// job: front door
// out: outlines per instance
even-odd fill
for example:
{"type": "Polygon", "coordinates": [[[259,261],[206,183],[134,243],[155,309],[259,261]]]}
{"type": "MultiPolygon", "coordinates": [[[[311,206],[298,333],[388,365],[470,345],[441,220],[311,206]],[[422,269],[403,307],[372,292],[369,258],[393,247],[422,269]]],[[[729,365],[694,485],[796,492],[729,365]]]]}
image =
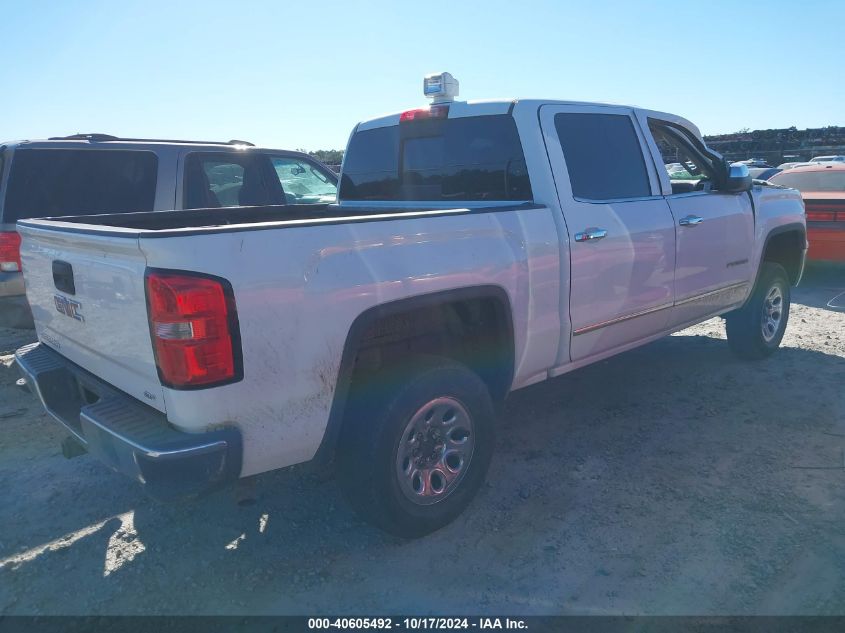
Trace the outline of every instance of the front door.
{"type": "Polygon", "coordinates": [[[674,298],[675,236],[674,220],[665,199],[660,195],[660,184],[652,162],[644,152],[644,138],[631,109],[618,107],[546,105],[540,111],[543,134],[569,235],[571,268],[570,313],[571,324],[570,359],[577,361],[617,348],[664,330],[667,326],[674,298]]]}
{"type": "Polygon", "coordinates": [[[720,311],[743,300],[747,294],[752,275],[751,253],[754,242],[754,214],[748,193],[724,193],[720,191],[716,168],[711,158],[706,156],[694,135],[676,123],[647,118],[647,123],[668,179],[667,201],[677,224],[677,261],[675,281],[675,306],[671,320],[671,326],[684,325],[720,311]]]}

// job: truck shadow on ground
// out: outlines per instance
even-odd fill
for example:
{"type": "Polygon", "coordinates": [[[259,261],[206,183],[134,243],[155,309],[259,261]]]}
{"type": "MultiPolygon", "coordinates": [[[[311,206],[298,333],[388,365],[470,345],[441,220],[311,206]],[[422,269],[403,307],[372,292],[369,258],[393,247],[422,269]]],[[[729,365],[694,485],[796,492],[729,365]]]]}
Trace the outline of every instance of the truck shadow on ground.
{"type": "MultiPolygon", "coordinates": [[[[760,586],[767,571],[754,567],[761,554],[760,529],[779,537],[777,557],[790,557],[831,520],[842,525],[842,495],[825,484],[818,500],[797,491],[809,476],[835,477],[840,491],[844,474],[836,471],[845,402],[841,395],[845,358],[806,349],[785,348],[766,361],[749,364],[733,359],[724,340],[689,335],[673,336],[559,378],[513,393],[502,409],[498,426],[498,445],[486,486],[466,513],[446,529],[419,541],[398,540],[367,526],[348,509],[332,481],[323,483],[295,469],[259,477],[257,504],[238,508],[228,490],[181,505],[161,505],[145,499],[135,486],[86,457],[66,462],[57,454],[39,458],[44,472],[16,480],[7,470],[0,482],[18,489],[14,522],[6,525],[0,572],[1,613],[290,613],[318,609],[363,612],[386,609],[488,612],[507,604],[527,612],[578,612],[595,604],[625,603],[622,585],[657,580],[671,606],[687,598],[699,613],[696,591],[683,595],[677,579],[689,573],[688,558],[712,550],[713,556],[732,558],[760,586]],[[446,564],[450,567],[450,586],[426,581],[446,564]],[[808,402],[805,379],[812,370],[815,397],[808,402]],[[43,503],[56,510],[45,526],[43,503]],[[37,491],[42,475],[49,483],[47,493],[37,491]],[[835,517],[818,509],[835,502],[835,517]],[[56,596],[57,575],[68,589],[56,596]],[[800,516],[800,525],[782,518],[800,516]]],[[[727,583],[736,599],[754,600],[756,589],[727,583]]],[[[841,554],[833,563],[845,569],[841,554]]]]}

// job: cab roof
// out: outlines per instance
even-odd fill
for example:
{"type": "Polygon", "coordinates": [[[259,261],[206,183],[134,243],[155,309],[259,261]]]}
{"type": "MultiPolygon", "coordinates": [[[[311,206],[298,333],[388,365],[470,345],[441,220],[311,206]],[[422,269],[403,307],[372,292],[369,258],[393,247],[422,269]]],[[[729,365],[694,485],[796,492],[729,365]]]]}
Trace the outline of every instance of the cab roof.
{"type": "MultiPolygon", "coordinates": [[[[636,106],[598,102],[591,102],[568,100],[544,99],[528,98],[530,99],[498,99],[461,101],[457,100],[439,105],[449,105],[448,118],[458,118],[470,116],[477,116],[503,114],[508,114],[520,109],[536,110],[545,105],[581,106],[627,108],[633,111],[643,113],[647,116],[676,123],[693,132],[700,140],[702,136],[698,127],[688,120],[673,114],[641,108],[636,106]]],[[[402,112],[395,112],[360,122],[356,128],[357,131],[397,125],[402,112]]],[[[416,107],[427,108],[428,104],[416,107]]]]}

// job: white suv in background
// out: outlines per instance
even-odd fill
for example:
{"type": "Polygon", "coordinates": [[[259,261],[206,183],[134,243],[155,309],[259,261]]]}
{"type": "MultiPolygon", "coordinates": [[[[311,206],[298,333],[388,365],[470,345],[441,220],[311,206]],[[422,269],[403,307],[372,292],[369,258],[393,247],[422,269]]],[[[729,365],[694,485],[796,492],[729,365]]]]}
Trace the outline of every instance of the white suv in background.
{"type": "Polygon", "coordinates": [[[336,201],[337,176],[325,165],[301,152],[258,148],[244,141],[205,142],[119,138],[103,134],[79,134],[71,136],[34,141],[19,141],[0,144],[0,327],[31,327],[32,319],[26,299],[20,257],[20,239],[15,226],[18,219],[69,215],[174,210],[199,208],[322,203],[336,201]]]}

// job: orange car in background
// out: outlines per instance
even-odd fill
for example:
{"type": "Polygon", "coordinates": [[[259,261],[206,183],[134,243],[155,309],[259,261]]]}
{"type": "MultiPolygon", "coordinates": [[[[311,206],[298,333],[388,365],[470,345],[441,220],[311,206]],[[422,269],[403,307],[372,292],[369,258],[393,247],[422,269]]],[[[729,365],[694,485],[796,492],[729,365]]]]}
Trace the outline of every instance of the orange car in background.
{"type": "Polygon", "coordinates": [[[807,224],[807,235],[809,243],[808,260],[845,262],[845,163],[820,163],[815,165],[794,168],[779,173],[769,179],[771,183],[797,189],[801,192],[805,205],[807,224]]]}

